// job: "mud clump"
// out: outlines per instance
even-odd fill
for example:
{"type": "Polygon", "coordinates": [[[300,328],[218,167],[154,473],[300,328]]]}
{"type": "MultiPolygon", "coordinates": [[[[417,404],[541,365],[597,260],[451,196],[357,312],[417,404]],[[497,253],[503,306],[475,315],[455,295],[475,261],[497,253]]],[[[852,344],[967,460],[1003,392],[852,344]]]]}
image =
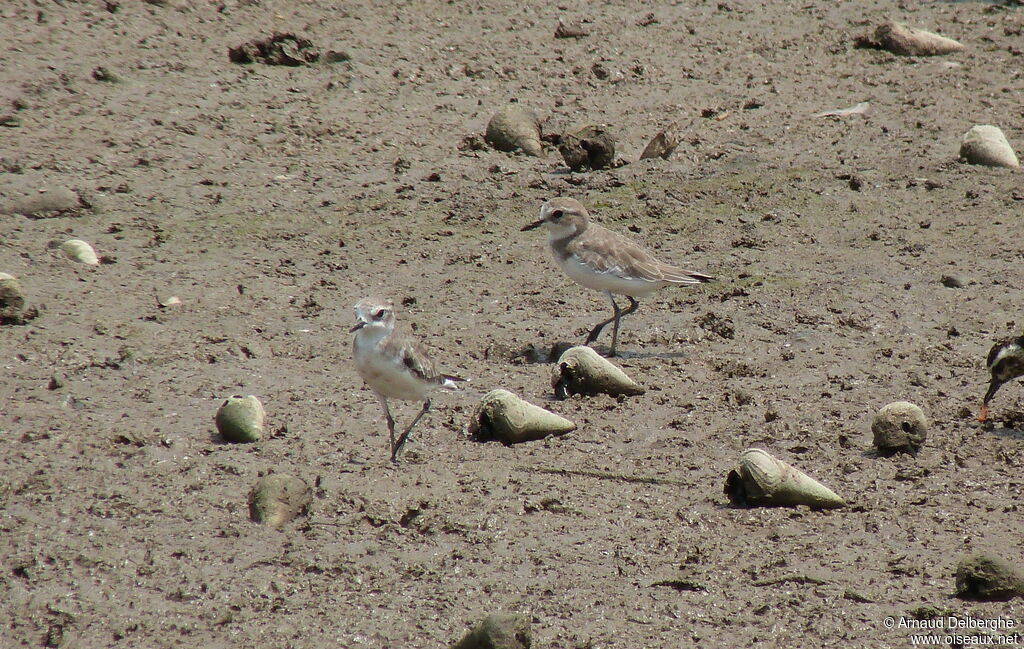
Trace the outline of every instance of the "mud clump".
{"type": "Polygon", "coordinates": [[[462,639],[452,645],[452,649],[529,649],[532,645],[532,637],[529,618],[525,615],[509,613],[497,613],[489,615],[468,632],[462,639]]]}
{"type": "Polygon", "coordinates": [[[312,501],[312,493],[306,482],[297,477],[281,474],[271,474],[260,479],[249,495],[249,512],[252,521],[274,527],[279,527],[285,523],[301,516],[307,515],[312,501]]]}
{"type": "Polygon", "coordinates": [[[228,55],[231,62],[238,64],[262,63],[268,65],[300,66],[317,63],[321,57],[319,50],[315,48],[310,40],[288,33],[278,33],[274,32],[269,38],[255,39],[229,49],[228,55]]]}
{"type": "Polygon", "coordinates": [[[74,215],[84,208],[88,207],[76,192],[68,187],[60,185],[41,187],[34,191],[27,189],[17,196],[0,206],[0,213],[23,215],[35,219],[51,218],[62,216],[74,215]]]}
{"type": "Polygon", "coordinates": [[[587,125],[568,131],[562,135],[558,148],[567,166],[573,171],[596,170],[602,169],[612,166],[616,154],[615,141],[603,126],[587,125]]]}

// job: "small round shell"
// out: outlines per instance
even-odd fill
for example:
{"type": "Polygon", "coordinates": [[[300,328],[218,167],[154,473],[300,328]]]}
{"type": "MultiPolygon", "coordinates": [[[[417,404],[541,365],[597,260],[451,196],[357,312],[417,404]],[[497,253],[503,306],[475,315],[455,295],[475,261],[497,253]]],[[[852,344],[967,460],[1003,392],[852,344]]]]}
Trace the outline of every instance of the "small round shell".
{"type": "Polygon", "coordinates": [[[928,422],[921,408],[910,402],[901,401],[886,405],[875,414],[872,424],[873,442],[880,453],[887,455],[899,452],[916,453],[927,439],[928,422]]]}
{"type": "Polygon", "coordinates": [[[98,265],[100,261],[94,249],[88,242],[78,239],[72,239],[63,243],[60,248],[68,258],[74,261],[90,265],[98,265]]]}
{"type": "Polygon", "coordinates": [[[245,397],[234,395],[224,401],[216,413],[215,422],[218,430],[225,441],[239,443],[249,443],[259,441],[262,437],[265,414],[263,407],[258,398],[252,395],[245,397]]]}

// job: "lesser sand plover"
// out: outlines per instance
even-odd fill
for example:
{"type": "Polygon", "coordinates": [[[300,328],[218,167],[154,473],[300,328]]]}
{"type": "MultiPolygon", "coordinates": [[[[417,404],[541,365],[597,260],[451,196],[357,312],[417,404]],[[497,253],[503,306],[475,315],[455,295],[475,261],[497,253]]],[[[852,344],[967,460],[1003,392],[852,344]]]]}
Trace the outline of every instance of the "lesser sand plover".
{"type": "Polygon", "coordinates": [[[558,265],[572,280],[585,287],[606,292],[612,304],[614,316],[597,324],[589,333],[585,344],[593,343],[607,324],[613,323],[613,333],[609,356],[615,356],[620,318],[636,311],[639,305],[637,297],[643,297],[656,290],[671,285],[690,285],[711,281],[714,277],[694,271],[681,269],[659,261],[649,252],[633,241],[590,221],[588,212],[577,200],[569,198],[556,198],[543,203],[538,220],[523,227],[522,232],[545,226],[549,233],[549,244],[558,265]],[[614,294],[625,295],[631,304],[625,309],[620,309],[614,298],[614,294]]]}
{"type": "Polygon", "coordinates": [[[982,410],[978,420],[983,422],[988,418],[988,404],[1002,385],[1009,381],[1024,375],[1024,336],[1019,336],[995,344],[989,352],[986,363],[991,375],[991,381],[988,389],[983,399],[982,410]]]}
{"type": "Polygon", "coordinates": [[[354,306],[356,325],[349,331],[356,332],[353,344],[353,356],[358,372],[365,382],[375,393],[383,408],[390,438],[391,460],[397,463],[397,457],[413,428],[431,407],[430,395],[435,388],[454,389],[460,378],[438,373],[432,361],[420,344],[395,330],[396,320],[392,303],[367,297],[354,306]],[[388,398],[423,401],[423,407],[396,441],[394,420],[389,410],[388,398]]]}

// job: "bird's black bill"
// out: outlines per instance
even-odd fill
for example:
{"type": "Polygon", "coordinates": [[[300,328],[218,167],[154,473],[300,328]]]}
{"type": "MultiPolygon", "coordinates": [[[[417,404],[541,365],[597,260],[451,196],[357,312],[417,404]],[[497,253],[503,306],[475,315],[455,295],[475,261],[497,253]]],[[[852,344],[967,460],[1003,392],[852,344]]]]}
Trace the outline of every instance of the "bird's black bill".
{"type": "Polygon", "coordinates": [[[352,333],[364,327],[366,323],[364,322],[358,322],[357,324],[350,329],[350,333],[352,333]]]}
{"type": "Polygon", "coordinates": [[[992,379],[989,387],[983,399],[983,404],[987,405],[992,399],[1001,386],[1004,382],[997,379],[992,379]]]}
{"type": "Polygon", "coordinates": [[[544,221],[545,220],[541,219],[529,224],[522,227],[520,231],[526,231],[535,229],[543,225],[544,221]]]}

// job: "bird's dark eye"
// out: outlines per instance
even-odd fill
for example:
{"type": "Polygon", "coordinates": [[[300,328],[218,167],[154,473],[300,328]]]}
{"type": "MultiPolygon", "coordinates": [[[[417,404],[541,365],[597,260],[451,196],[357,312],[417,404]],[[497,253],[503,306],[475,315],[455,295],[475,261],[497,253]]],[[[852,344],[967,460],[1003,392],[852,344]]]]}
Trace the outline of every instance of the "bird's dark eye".
{"type": "Polygon", "coordinates": [[[384,309],[379,309],[374,315],[374,317],[378,319],[382,319],[386,314],[386,310],[384,309]]]}
{"type": "Polygon", "coordinates": [[[551,216],[553,219],[557,219],[561,218],[564,214],[565,213],[561,210],[556,210],[552,212],[551,216]]]}

